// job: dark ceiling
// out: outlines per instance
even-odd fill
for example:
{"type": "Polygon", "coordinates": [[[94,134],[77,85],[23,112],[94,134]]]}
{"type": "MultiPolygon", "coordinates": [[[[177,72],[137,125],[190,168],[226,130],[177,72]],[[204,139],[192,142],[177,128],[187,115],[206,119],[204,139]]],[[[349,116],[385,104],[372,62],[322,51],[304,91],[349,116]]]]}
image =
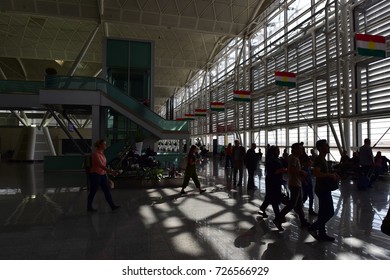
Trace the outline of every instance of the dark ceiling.
{"type": "Polygon", "coordinates": [[[271,0],[243,0],[73,0],[0,0],[0,79],[15,80],[42,80],[46,68],[51,67],[56,68],[59,75],[69,75],[75,69],[74,75],[83,76],[99,76],[102,68],[102,42],[105,37],[141,40],[150,40],[155,42],[155,83],[154,87],[155,105],[160,105],[179,88],[183,87],[190,78],[200,70],[205,68],[232,37],[245,35],[271,0]],[[86,51],[79,64],[74,64],[84,48],[86,51]],[[85,45],[92,36],[91,44],[85,45]]]}

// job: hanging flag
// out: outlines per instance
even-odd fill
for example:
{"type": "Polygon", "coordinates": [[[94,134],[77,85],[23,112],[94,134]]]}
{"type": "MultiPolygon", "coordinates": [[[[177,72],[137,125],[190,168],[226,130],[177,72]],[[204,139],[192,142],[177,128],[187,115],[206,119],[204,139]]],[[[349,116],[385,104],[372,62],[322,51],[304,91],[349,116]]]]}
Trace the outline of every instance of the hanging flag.
{"type": "Polygon", "coordinates": [[[246,90],[234,90],[233,93],[233,99],[234,101],[238,101],[249,102],[251,99],[251,92],[246,90]]]}
{"type": "Polygon", "coordinates": [[[198,117],[206,117],[207,115],[207,109],[195,109],[195,116],[198,117]]]}
{"type": "Polygon", "coordinates": [[[193,114],[184,114],[184,119],[187,120],[195,120],[195,117],[194,119],[195,115],[193,114]]]}
{"type": "Polygon", "coordinates": [[[286,72],[275,71],[275,84],[279,86],[294,87],[296,87],[296,73],[286,72]]]}
{"type": "Polygon", "coordinates": [[[212,102],[211,101],[210,106],[211,111],[224,111],[225,109],[225,104],[221,102],[212,102]]]}
{"type": "Polygon", "coordinates": [[[386,37],[377,35],[358,34],[357,33],[355,37],[356,39],[356,44],[357,50],[359,55],[367,56],[382,57],[386,57],[386,37]]]}
{"type": "Polygon", "coordinates": [[[185,119],[183,118],[178,117],[177,119],[176,117],[176,121],[185,121],[185,119]]]}

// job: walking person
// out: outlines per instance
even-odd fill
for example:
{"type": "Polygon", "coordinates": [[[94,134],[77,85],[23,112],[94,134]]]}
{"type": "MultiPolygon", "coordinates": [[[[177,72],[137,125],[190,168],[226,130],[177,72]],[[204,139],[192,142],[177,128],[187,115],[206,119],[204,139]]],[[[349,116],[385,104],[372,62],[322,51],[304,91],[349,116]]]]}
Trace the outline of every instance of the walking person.
{"type": "Polygon", "coordinates": [[[336,239],[327,235],[325,226],[328,221],[332,218],[334,214],[334,210],[333,201],[331,193],[331,181],[339,181],[339,176],[335,173],[331,173],[329,170],[328,165],[326,160],[326,156],[329,152],[329,145],[325,139],[316,141],[316,147],[319,152],[319,154],[314,163],[314,168],[313,173],[316,178],[315,191],[318,198],[319,206],[318,216],[316,221],[309,227],[309,231],[312,233],[315,238],[321,241],[328,241],[332,242],[336,239]]]}
{"type": "Polygon", "coordinates": [[[260,164],[262,162],[262,158],[263,154],[261,148],[258,148],[258,163],[260,164]]]}
{"type": "Polygon", "coordinates": [[[250,149],[246,152],[245,159],[245,164],[248,171],[248,176],[247,189],[251,189],[253,190],[257,189],[257,186],[255,186],[254,179],[254,174],[257,168],[258,162],[258,155],[255,150],[256,148],[256,143],[252,143],[250,149]]]}
{"type": "Polygon", "coordinates": [[[317,216],[317,213],[315,212],[313,207],[314,203],[314,193],[313,189],[312,172],[312,166],[313,162],[312,161],[308,155],[303,155],[301,158],[301,162],[302,168],[306,173],[307,174],[306,178],[302,179],[303,201],[304,204],[308,198],[309,200],[309,215],[313,216],[317,216]]]}
{"type": "Polygon", "coordinates": [[[230,143],[229,142],[225,151],[225,168],[232,168],[233,164],[232,159],[232,144],[230,143]]]}
{"type": "Polygon", "coordinates": [[[359,189],[365,189],[371,187],[371,180],[370,175],[372,171],[373,171],[375,166],[373,153],[371,145],[371,140],[367,137],[364,141],[364,145],[360,147],[359,152],[359,163],[361,167],[361,177],[363,178],[367,178],[367,180],[363,180],[360,182],[366,182],[362,185],[359,181],[358,184],[359,189]]]}
{"type": "Polygon", "coordinates": [[[198,177],[196,169],[196,164],[199,160],[197,158],[197,146],[193,145],[192,145],[187,156],[187,167],[186,165],[184,180],[182,185],[181,194],[186,194],[185,189],[188,185],[189,184],[189,180],[192,179],[196,186],[199,190],[199,193],[202,193],[206,191],[205,189],[201,189],[201,186],[198,177]]]}
{"type": "Polygon", "coordinates": [[[284,167],[279,157],[280,151],[279,146],[271,146],[267,151],[265,162],[266,173],[265,180],[265,197],[263,202],[260,207],[258,214],[262,216],[263,218],[267,218],[268,216],[265,211],[271,203],[274,213],[275,217],[279,214],[279,205],[281,201],[281,187],[283,183],[283,174],[287,172],[287,168],[284,167]]]}
{"type": "Polygon", "coordinates": [[[246,155],[245,149],[242,145],[241,147],[239,140],[234,140],[234,145],[232,149],[233,169],[233,185],[236,186],[242,186],[242,182],[244,165],[245,153],[246,155]],[[237,184],[237,173],[239,173],[239,178],[237,184]]]}
{"type": "Polygon", "coordinates": [[[225,145],[222,145],[220,149],[220,153],[219,154],[220,158],[219,158],[221,162],[222,163],[225,158],[226,150],[226,149],[225,145]]]}
{"type": "Polygon", "coordinates": [[[289,158],[288,165],[288,185],[291,195],[290,199],[288,203],[275,218],[274,223],[279,230],[282,231],[284,230],[281,224],[285,217],[285,215],[293,209],[298,214],[301,224],[301,228],[307,227],[309,224],[306,219],[303,211],[302,192],[302,177],[306,177],[306,172],[302,170],[299,158],[303,153],[303,148],[300,143],[296,143],[291,146],[291,150],[292,154],[289,158]]]}
{"type": "Polygon", "coordinates": [[[90,190],[87,201],[87,211],[92,212],[98,211],[91,206],[94,198],[100,186],[104,194],[105,198],[107,202],[110,206],[113,211],[121,207],[114,204],[110,191],[107,174],[111,174],[115,177],[119,173],[115,171],[106,167],[106,158],[104,154],[104,151],[107,147],[106,141],[104,139],[100,139],[94,143],[95,151],[91,155],[90,181],[90,190]]]}

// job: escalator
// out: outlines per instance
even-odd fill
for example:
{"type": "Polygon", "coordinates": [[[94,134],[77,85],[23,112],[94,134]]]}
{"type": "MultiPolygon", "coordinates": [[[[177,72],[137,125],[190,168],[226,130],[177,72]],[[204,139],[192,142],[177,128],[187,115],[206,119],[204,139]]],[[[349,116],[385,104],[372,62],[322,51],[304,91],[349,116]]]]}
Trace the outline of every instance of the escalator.
{"type": "Polygon", "coordinates": [[[182,121],[166,120],[135,99],[126,95],[119,89],[102,79],[90,77],[80,77],[54,76],[47,80],[45,85],[43,82],[21,81],[0,81],[0,109],[34,109],[43,110],[49,106],[60,113],[65,110],[69,113],[73,113],[92,114],[92,106],[109,107],[151,133],[157,139],[188,139],[190,135],[187,121],[182,121]]]}
{"type": "Polygon", "coordinates": [[[129,119],[141,127],[148,131],[158,139],[185,139],[190,137],[187,121],[180,121],[166,120],[135,99],[126,95],[119,89],[101,79],[85,77],[63,77],[59,76],[51,78],[50,83],[51,87],[42,89],[39,92],[40,104],[59,106],[70,108],[77,106],[79,110],[83,108],[90,112],[91,106],[108,107],[129,119]]]}

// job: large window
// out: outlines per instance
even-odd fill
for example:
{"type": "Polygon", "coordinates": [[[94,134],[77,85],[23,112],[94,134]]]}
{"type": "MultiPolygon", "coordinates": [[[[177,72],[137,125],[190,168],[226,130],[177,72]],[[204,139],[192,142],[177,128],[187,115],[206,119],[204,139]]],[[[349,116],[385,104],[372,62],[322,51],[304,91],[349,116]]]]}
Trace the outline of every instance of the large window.
{"type": "MultiPolygon", "coordinates": [[[[225,111],[220,113],[210,113],[206,124],[193,124],[203,129],[193,127],[191,132],[195,135],[205,131],[204,127],[208,127],[209,135],[241,135],[245,138],[253,139],[263,148],[269,143],[288,147],[295,141],[303,141],[308,148],[314,147],[317,140],[323,138],[328,139],[334,154],[340,149],[348,149],[351,153],[369,136],[374,144],[386,131],[384,123],[388,123],[387,117],[390,113],[390,58],[361,57],[355,50],[355,33],[363,33],[386,36],[390,36],[390,2],[386,0],[380,1],[360,1],[359,5],[353,4],[339,5],[339,1],[313,0],[309,1],[295,0],[286,0],[270,6],[264,13],[258,23],[257,28],[249,38],[234,38],[219,55],[208,72],[202,72],[189,84],[175,95],[175,111],[182,112],[198,99],[206,100],[202,94],[206,91],[209,97],[206,102],[217,101],[225,103],[225,111]],[[275,85],[275,71],[284,71],[296,73],[296,87],[288,88],[275,85]],[[233,99],[234,89],[247,89],[252,91],[252,99],[250,103],[236,103],[233,99]]],[[[390,138],[385,135],[376,147],[386,150],[390,149],[390,138]]],[[[249,143],[247,139],[242,143],[249,143]]]]}

